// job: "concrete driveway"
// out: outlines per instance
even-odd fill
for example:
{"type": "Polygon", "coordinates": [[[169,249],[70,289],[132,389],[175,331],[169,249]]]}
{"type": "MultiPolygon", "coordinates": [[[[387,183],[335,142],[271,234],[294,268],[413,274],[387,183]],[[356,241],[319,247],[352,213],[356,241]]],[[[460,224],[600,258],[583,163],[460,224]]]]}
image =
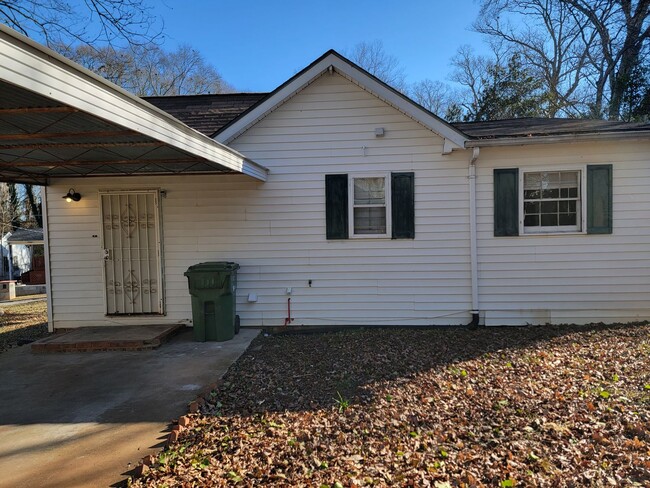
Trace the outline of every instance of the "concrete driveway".
{"type": "Polygon", "coordinates": [[[143,456],[156,452],[161,446],[170,421],[187,412],[187,404],[195,398],[201,388],[219,379],[233,362],[242,354],[259,331],[244,328],[234,339],[223,343],[193,343],[190,331],[183,332],[156,350],[133,352],[111,352],[32,354],[28,347],[16,348],[0,355],[0,487],[96,487],[118,485],[143,456]]]}

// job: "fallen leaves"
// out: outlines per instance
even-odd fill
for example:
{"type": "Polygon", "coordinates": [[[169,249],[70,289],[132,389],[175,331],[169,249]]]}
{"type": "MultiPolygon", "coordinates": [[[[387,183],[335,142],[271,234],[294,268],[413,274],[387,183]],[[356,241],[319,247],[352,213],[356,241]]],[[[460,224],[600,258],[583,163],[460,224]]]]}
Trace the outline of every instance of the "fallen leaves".
{"type": "Polygon", "coordinates": [[[10,305],[3,308],[0,317],[0,353],[24,343],[30,342],[44,337],[48,334],[47,323],[47,308],[45,299],[37,301],[10,305]]]}
{"type": "Polygon", "coordinates": [[[134,486],[298,486],[323,487],[402,486],[458,487],[581,486],[647,486],[650,481],[650,370],[649,324],[628,326],[546,327],[490,329],[366,329],[320,334],[260,337],[230,370],[223,383],[192,416],[191,424],[134,486]]]}

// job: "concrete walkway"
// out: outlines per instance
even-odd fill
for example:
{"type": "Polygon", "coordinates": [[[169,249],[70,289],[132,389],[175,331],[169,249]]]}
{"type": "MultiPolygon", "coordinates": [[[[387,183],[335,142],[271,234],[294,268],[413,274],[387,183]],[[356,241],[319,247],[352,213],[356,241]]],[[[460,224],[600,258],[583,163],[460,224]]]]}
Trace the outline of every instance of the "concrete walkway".
{"type": "Polygon", "coordinates": [[[33,298],[35,297],[26,296],[23,298],[18,298],[11,300],[0,301],[0,309],[2,308],[9,307],[17,305],[25,304],[35,302],[44,301],[48,298],[45,296],[40,296],[33,298]]]}
{"type": "Polygon", "coordinates": [[[0,487],[91,487],[116,486],[144,455],[158,452],[170,421],[186,413],[188,403],[195,398],[201,388],[219,379],[233,362],[242,354],[259,331],[250,329],[244,329],[231,341],[220,343],[192,343],[191,331],[183,332],[156,350],[133,352],[110,352],[34,354],[27,347],[16,348],[0,355],[0,487]]]}

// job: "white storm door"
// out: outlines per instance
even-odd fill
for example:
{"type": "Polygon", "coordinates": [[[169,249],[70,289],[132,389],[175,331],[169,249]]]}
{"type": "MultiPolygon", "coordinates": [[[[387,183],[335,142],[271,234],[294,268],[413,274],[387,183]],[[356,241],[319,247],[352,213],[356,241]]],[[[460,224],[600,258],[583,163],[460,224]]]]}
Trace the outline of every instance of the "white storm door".
{"type": "Polygon", "coordinates": [[[104,279],[106,298],[106,311],[108,315],[133,314],[162,314],[161,262],[158,202],[158,191],[144,192],[100,193],[103,230],[104,279]]]}

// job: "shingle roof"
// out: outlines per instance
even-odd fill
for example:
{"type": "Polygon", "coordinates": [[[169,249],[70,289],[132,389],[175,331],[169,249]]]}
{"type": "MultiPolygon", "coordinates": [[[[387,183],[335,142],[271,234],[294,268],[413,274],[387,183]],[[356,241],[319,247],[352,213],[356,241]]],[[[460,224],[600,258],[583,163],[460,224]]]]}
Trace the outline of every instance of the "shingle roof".
{"type": "MultiPolygon", "coordinates": [[[[589,119],[529,118],[475,122],[459,122],[449,124],[475,140],[578,134],[596,134],[602,132],[610,132],[650,131],[650,123],[635,123],[589,119]]],[[[269,95],[268,93],[235,93],[228,94],[156,97],[145,97],[147,101],[172,115],[187,125],[207,135],[211,136],[220,129],[237,118],[254,105],[269,95]]]]}
{"type": "Polygon", "coordinates": [[[43,228],[35,228],[33,229],[15,229],[7,239],[7,242],[11,244],[16,243],[28,242],[39,243],[43,242],[43,228]]]}
{"type": "Polygon", "coordinates": [[[606,132],[624,132],[644,130],[650,131],[650,123],[634,123],[614,121],[587,119],[531,118],[514,119],[474,122],[452,123],[457,128],[472,138],[481,139],[492,139],[499,138],[545,136],[573,134],[584,134],[606,132]]]}
{"type": "Polygon", "coordinates": [[[226,94],[144,97],[145,100],[160,109],[165,111],[190,127],[209,136],[227,123],[234,119],[261,99],[265,97],[267,93],[234,93],[226,94]]]}

